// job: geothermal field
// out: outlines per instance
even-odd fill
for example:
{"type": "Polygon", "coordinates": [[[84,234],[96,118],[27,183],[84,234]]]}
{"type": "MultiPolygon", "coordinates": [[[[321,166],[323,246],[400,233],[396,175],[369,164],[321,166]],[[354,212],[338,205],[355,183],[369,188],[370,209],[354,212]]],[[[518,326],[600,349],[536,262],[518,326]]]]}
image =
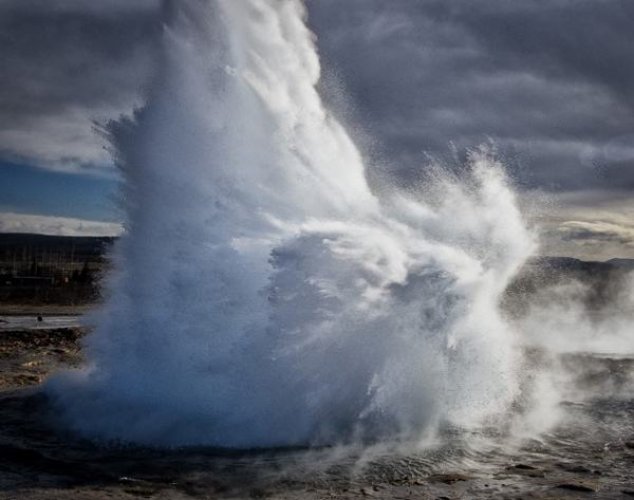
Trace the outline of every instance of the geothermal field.
{"type": "Polygon", "coordinates": [[[187,0],[164,3],[160,65],[135,115],[110,122],[106,131],[122,180],[119,199],[125,219],[123,236],[75,266],[71,281],[49,296],[39,273],[38,301],[5,300],[0,325],[0,498],[444,498],[634,498],[634,264],[626,259],[604,263],[541,257],[538,234],[494,145],[470,149],[457,170],[433,160],[417,183],[406,190],[371,171],[347,127],[321,98],[318,43],[306,24],[305,5],[295,0],[187,0]],[[57,295],[68,303],[55,306],[57,295]]]}

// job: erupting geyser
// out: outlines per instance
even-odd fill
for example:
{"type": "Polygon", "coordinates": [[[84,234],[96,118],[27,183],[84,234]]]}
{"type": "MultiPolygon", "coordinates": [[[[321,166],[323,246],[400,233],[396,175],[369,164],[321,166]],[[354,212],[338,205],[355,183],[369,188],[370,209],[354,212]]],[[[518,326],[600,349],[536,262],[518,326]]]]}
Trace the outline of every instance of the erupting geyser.
{"type": "Polygon", "coordinates": [[[357,439],[416,439],[434,421],[469,426],[506,408],[517,394],[513,333],[498,311],[498,300],[511,277],[532,251],[533,244],[500,166],[484,151],[472,153],[468,171],[460,180],[438,175],[421,196],[384,189],[378,196],[367,186],[362,157],[340,123],[325,109],[315,87],[321,73],[313,37],[304,22],[304,7],[299,0],[182,0],[165,5],[166,24],[161,67],[144,107],[132,118],[111,126],[114,147],[123,172],[127,232],[117,246],[105,304],[96,316],[97,328],[87,341],[87,368],[60,376],[49,384],[69,425],[86,436],[155,445],[208,445],[228,447],[261,447],[329,443],[357,439]]]}

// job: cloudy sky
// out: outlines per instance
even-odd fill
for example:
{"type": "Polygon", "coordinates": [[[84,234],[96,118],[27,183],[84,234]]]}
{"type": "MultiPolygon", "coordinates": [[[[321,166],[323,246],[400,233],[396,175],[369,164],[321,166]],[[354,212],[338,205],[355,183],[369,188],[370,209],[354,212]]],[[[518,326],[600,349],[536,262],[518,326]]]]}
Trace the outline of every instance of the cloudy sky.
{"type": "MultiPolygon", "coordinates": [[[[467,148],[492,140],[507,165],[526,205],[543,229],[544,253],[589,258],[634,257],[634,28],[634,1],[623,0],[308,0],[309,23],[316,35],[324,69],[323,93],[326,99],[341,110],[373,163],[389,170],[403,184],[418,176],[430,156],[451,160],[467,148]]],[[[102,122],[128,112],[141,103],[143,91],[152,75],[161,28],[159,0],[0,0],[0,61],[3,69],[0,84],[0,231],[27,230],[68,234],[117,232],[120,217],[113,201],[117,188],[116,173],[99,130],[102,122]]]]}

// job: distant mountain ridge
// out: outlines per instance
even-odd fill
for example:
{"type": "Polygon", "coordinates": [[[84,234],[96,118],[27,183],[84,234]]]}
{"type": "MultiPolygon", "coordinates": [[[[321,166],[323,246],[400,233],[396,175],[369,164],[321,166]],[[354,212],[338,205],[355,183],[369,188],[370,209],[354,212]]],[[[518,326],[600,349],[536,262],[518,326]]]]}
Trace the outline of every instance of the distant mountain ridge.
{"type": "MultiPolygon", "coordinates": [[[[78,255],[88,255],[92,257],[102,256],[105,252],[118,238],[114,237],[68,236],[56,236],[31,233],[0,233],[0,255],[10,249],[23,248],[39,249],[43,251],[69,251],[74,248],[78,255]]],[[[527,265],[563,270],[585,270],[598,269],[596,270],[615,268],[623,270],[634,270],[634,259],[622,258],[615,258],[605,261],[586,261],[571,257],[557,256],[538,256],[530,259],[527,265]]]]}
{"type": "Polygon", "coordinates": [[[0,305],[8,307],[12,305],[31,306],[49,305],[72,306],[83,305],[95,302],[99,296],[100,287],[99,278],[107,266],[106,254],[115,238],[103,237],[71,237],[16,233],[0,233],[0,305]]]}
{"type": "Polygon", "coordinates": [[[620,258],[613,258],[606,261],[587,261],[571,257],[553,256],[540,256],[529,259],[529,265],[541,265],[547,267],[561,269],[587,269],[593,267],[605,267],[633,269],[634,271],[634,259],[620,258]]]}
{"type": "Polygon", "coordinates": [[[634,270],[634,259],[620,258],[614,258],[609,260],[606,262],[616,267],[626,268],[632,270],[634,270]]]}
{"type": "MultiPolygon", "coordinates": [[[[97,299],[99,292],[99,278],[107,271],[108,263],[107,254],[117,237],[90,237],[56,236],[22,233],[0,233],[0,304],[86,304],[97,299]]],[[[506,310],[519,314],[526,310],[530,299],[546,287],[574,281],[588,286],[587,301],[588,306],[595,308],[609,303],[619,287],[634,269],[634,259],[615,258],[605,262],[585,261],[569,257],[542,257],[531,258],[515,277],[506,289],[502,303],[506,310]]]]}
{"type": "Polygon", "coordinates": [[[56,236],[27,233],[0,233],[0,261],[32,259],[40,259],[53,254],[64,256],[68,255],[77,260],[100,260],[116,238],[112,237],[92,237],[56,236]]]}

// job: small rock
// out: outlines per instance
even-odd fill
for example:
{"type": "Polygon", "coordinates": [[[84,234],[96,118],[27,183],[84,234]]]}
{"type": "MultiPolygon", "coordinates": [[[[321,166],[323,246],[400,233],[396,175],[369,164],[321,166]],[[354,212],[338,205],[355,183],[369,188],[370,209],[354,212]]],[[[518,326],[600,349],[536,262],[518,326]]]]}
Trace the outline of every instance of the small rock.
{"type": "Polygon", "coordinates": [[[429,477],[428,480],[431,482],[439,482],[450,485],[462,481],[467,481],[473,478],[462,474],[456,473],[447,473],[445,474],[436,474],[429,477]]]}
{"type": "Polygon", "coordinates": [[[18,374],[13,377],[13,381],[15,385],[19,385],[19,386],[39,384],[41,382],[41,378],[37,375],[33,374],[18,374]]]}
{"type": "Polygon", "coordinates": [[[513,469],[532,470],[538,470],[538,468],[533,466],[521,463],[515,465],[507,467],[507,469],[513,469]]]}
{"type": "Polygon", "coordinates": [[[581,465],[562,465],[561,468],[569,472],[576,473],[581,473],[588,474],[592,473],[592,471],[586,467],[585,467],[581,465]]]}
{"type": "Polygon", "coordinates": [[[584,492],[596,492],[598,488],[596,483],[585,481],[571,480],[573,481],[569,481],[563,482],[557,485],[556,488],[563,489],[571,491],[584,492]]]}
{"type": "Polygon", "coordinates": [[[543,470],[541,470],[536,467],[525,464],[518,464],[511,466],[507,467],[506,470],[512,473],[520,475],[527,477],[539,478],[543,478],[545,474],[543,470]]]}

